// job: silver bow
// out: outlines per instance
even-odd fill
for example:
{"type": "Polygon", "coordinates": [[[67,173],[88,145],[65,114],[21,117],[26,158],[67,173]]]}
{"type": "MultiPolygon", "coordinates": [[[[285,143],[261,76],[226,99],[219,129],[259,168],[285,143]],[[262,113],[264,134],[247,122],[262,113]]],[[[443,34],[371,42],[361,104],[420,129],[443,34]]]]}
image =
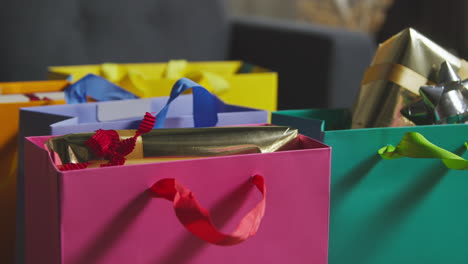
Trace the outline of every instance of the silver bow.
{"type": "Polygon", "coordinates": [[[456,72],[448,62],[445,62],[441,64],[438,76],[439,84],[432,86],[421,86],[419,92],[423,99],[402,109],[401,113],[416,124],[420,125],[429,124],[443,124],[464,123],[468,121],[468,79],[462,81],[456,72]]]}

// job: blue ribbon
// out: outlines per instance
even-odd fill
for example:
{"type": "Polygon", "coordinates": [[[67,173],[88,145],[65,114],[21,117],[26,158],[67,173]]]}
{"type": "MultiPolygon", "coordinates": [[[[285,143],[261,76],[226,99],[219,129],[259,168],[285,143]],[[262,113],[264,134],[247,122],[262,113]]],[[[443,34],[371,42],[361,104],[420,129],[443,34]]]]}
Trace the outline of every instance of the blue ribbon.
{"type": "Polygon", "coordinates": [[[89,96],[95,100],[100,101],[122,100],[127,99],[134,99],[138,98],[138,97],[122,88],[107,80],[99,76],[92,74],[88,74],[73,84],[69,86],[65,89],[65,97],[68,104],[85,103],[87,102],[87,96],[89,96]]]}
{"type": "Polygon", "coordinates": [[[194,123],[195,127],[209,127],[214,126],[218,123],[217,108],[217,103],[218,101],[216,97],[203,87],[197,83],[189,79],[185,78],[181,78],[174,84],[169,98],[166,104],[156,116],[156,122],[154,128],[162,128],[166,119],[167,113],[169,109],[171,102],[175,99],[181,94],[187,90],[191,88],[193,95],[193,107],[194,123]]]}

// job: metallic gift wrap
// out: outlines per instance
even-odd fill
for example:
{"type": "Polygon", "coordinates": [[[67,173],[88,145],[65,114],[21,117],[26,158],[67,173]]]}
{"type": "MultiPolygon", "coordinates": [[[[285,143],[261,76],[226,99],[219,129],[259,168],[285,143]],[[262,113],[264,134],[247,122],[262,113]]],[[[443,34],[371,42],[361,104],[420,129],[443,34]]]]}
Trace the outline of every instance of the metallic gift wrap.
{"type": "Polygon", "coordinates": [[[360,92],[353,111],[353,117],[352,128],[410,126],[415,124],[403,116],[400,111],[405,107],[420,100],[419,87],[426,85],[434,85],[437,79],[437,74],[440,69],[440,65],[445,61],[449,63],[462,79],[468,77],[468,63],[456,57],[412,28],[408,28],[389,39],[380,45],[370,66],[367,70],[362,80],[360,92]]]}
{"type": "MultiPolygon", "coordinates": [[[[250,126],[248,127],[229,127],[193,128],[156,129],[139,137],[134,151],[128,155],[126,164],[163,161],[229,155],[273,152],[282,149],[289,149],[298,135],[297,129],[281,126],[250,126]]],[[[85,142],[92,137],[94,133],[76,133],[50,138],[46,144],[47,149],[51,152],[55,162],[58,166],[69,163],[93,162],[96,166],[102,160],[94,155],[85,142]]],[[[135,130],[117,130],[121,140],[129,137],[135,134],[135,130]]]]}

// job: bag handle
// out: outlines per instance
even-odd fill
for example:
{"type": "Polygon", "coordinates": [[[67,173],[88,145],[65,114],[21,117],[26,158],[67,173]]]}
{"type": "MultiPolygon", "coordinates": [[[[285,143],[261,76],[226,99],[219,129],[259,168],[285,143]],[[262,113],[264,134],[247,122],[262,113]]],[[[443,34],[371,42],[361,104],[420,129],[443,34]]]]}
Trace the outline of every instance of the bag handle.
{"type": "MultiPolygon", "coordinates": [[[[457,155],[451,152],[437,146],[432,143],[419,133],[415,132],[407,132],[397,146],[388,145],[379,149],[378,152],[381,157],[385,159],[396,159],[404,157],[415,158],[425,158],[440,159],[448,169],[463,170],[468,170],[468,161],[457,155]]],[[[463,144],[468,150],[468,141],[463,144]]]]}
{"type": "Polygon", "coordinates": [[[95,100],[100,101],[122,100],[127,99],[137,99],[138,97],[115,84],[99,76],[92,74],[88,74],[81,79],[65,88],[65,98],[68,104],[85,103],[87,102],[87,96],[89,96],[95,100]]]}
{"type": "Polygon", "coordinates": [[[181,78],[174,84],[171,91],[170,96],[166,104],[160,111],[156,116],[156,122],[154,128],[162,128],[166,119],[167,113],[169,109],[171,103],[181,94],[189,89],[192,89],[193,97],[193,109],[194,123],[195,127],[208,127],[215,126],[218,121],[217,110],[217,98],[206,89],[197,83],[189,79],[185,78],[181,78]]]}
{"type": "Polygon", "coordinates": [[[173,207],[176,215],[179,220],[185,227],[189,231],[201,239],[213,244],[225,246],[234,245],[238,244],[246,240],[256,234],[264,215],[266,202],[266,188],[264,178],[259,175],[252,176],[252,182],[263,195],[262,200],[250,211],[243,217],[235,230],[230,234],[225,234],[218,230],[214,225],[212,219],[208,210],[201,206],[192,192],[176,180],[172,178],[160,179],[149,189],[154,197],[163,198],[173,202],[173,207]]]}
{"type": "Polygon", "coordinates": [[[212,88],[211,92],[218,95],[229,90],[230,86],[229,82],[226,79],[219,75],[211,72],[201,70],[197,70],[188,72],[187,70],[188,66],[188,60],[170,60],[167,64],[165,72],[163,77],[169,79],[177,79],[181,78],[186,77],[199,83],[201,83],[205,80],[209,83],[212,88]]]}

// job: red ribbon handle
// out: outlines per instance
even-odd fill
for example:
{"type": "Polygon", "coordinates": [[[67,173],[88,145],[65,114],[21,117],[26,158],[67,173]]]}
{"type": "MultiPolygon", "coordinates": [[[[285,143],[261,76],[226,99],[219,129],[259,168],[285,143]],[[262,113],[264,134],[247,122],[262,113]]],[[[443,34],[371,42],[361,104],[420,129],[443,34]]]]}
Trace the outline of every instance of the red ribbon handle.
{"type": "Polygon", "coordinates": [[[185,227],[189,231],[201,239],[213,244],[225,246],[238,244],[246,240],[256,234],[264,215],[266,202],[266,188],[264,178],[259,175],[252,176],[252,182],[262,194],[263,198],[256,206],[243,217],[235,230],[230,234],[225,234],[218,230],[214,225],[212,219],[208,210],[201,206],[191,191],[176,180],[172,178],[162,179],[156,182],[150,189],[153,196],[167,199],[173,202],[175,213],[179,220],[185,227]]]}

